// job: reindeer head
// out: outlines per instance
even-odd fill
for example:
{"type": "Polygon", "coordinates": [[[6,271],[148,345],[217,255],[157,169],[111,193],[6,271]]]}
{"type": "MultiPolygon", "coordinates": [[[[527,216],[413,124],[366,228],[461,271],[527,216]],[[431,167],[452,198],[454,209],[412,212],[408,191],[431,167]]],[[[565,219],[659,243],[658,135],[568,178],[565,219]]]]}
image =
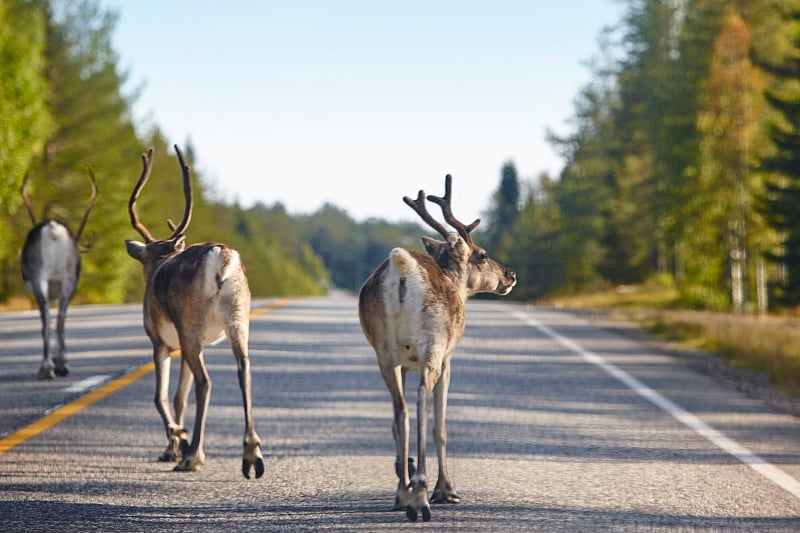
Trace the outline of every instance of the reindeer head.
{"type": "Polygon", "coordinates": [[[135,206],[136,201],[141,191],[149,178],[152,166],[153,147],[149,149],[148,153],[142,155],[143,171],[133,191],[129,201],[129,211],[132,227],[144,237],[145,243],[126,239],[126,245],[129,255],[143,263],[145,270],[145,275],[160,259],[183,251],[185,247],[185,231],[191,219],[193,202],[193,194],[189,168],[184,161],[182,154],[176,144],[175,148],[183,174],[183,186],[185,201],[184,215],[180,223],[176,227],[169,219],[167,222],[173,233],[165,240],[156,240],[143,224],[139,221],[135,206]]]}
{"type": "Polygon", "coordinates": [[[476,245],[471,238],[471,232],[480,224],[480,218],[467,225],[454,218],[451,207],[452,177],[448,174],[445,179],[445,197],[428,195],[426,199],[440,206],[446,221],[457,232],[450,232],[440,223],[429,214],[425,205],[426,195],[421,189],[416,200],[407,196],[402,199],[432,228],[444,237],[445,241],[422,237],[423,243],[428,254],[444,269],[456,273],[465,284],[468,296],[481,292],[490,292],[502,295],[508,294],[516,283],[516,274],[489,257],[486,250],[476,245]]]}
{"type": "MultiPolygon", "coordinates": [[[[93,245],[94,237],[90,237],[84,242],[79,241],[94,205],[98,191],[96,178],[90,165],[87,170],[91,187],[91,195],[77,231],[73,236],[76,246],[82,254],[90,251],[93,245]]],[[[37,223],[30,201],[27,190],[27,185],[30,177],[27,173],[24,177],[21,189],[24,205],[27,211],[33,226],[36,227],[37,223]]]]}

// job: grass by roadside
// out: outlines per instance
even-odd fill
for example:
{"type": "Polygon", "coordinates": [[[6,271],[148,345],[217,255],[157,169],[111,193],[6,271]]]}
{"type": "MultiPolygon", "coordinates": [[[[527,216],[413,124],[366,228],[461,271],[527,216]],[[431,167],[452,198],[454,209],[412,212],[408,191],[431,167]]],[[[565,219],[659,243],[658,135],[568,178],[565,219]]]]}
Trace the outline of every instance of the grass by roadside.
{"type": "Polygon", "coordinates": [[[676,308],[677,293],[668,285],[651,284],[639,287],[623,287],[589,295],[552,298],[551,303],[558,306],[612,310],[612,314],[639,324],[655,335],[667,341],[680,343],[718,356],[730,367],[744,368],[767,375],[778,390],[788,395],[800,397],[800,319],[791,317],[760,316],[684,310],[676,308]]]}
{"type": "Polygon", "coordinates": [[[0,303],[0,312],[8,312],[34,309],[36,308],[32,299],[20,296],[16,296],[0,303]]]}

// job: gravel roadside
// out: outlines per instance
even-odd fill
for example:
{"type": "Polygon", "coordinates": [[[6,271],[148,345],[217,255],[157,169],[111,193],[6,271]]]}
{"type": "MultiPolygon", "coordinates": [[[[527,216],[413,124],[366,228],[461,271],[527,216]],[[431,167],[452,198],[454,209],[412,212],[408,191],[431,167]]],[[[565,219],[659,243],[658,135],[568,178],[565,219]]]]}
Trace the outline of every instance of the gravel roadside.
{"type": "Polygon", "coordinates": [[[700,350],[677,342],[667,341],[652,334],[635,322],[613,311],[593,309],[571,309],[570,311],[582,314],[596,326],[643,342],[650,348],[673,356],[689,366],[720,381],[751,398],[760,400],[775,410],[800,418],[800,397],[786,394],[781,391],[772,383],[767,375],[744,368],[730,366],[720,357],[712,353],[700,350]]]}

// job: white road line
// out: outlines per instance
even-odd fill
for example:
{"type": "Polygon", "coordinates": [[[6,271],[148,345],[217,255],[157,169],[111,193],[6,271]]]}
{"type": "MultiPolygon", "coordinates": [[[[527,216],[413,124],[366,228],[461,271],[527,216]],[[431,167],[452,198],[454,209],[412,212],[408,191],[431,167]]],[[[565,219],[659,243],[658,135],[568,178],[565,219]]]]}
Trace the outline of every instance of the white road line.
{"type": "Polygon", "coordinates": [[[81,393],[91,389],[108,380],[111,377],[108,375],[95,375],[87,378],[68,387],[63,389],[63,392],[74,393],[81,393]]]}
{"type": "Polygon", "coordinates": [[[568,338],[563,336],[544,324],[517,309],[508,311],[521,321],[537,329],[563,346],[620,381],[632,390],[729,454],[736,458],[800,500],[800,482],[779,468],[749,450],[654,390],[650,388],[633,376],[568,338]]]}

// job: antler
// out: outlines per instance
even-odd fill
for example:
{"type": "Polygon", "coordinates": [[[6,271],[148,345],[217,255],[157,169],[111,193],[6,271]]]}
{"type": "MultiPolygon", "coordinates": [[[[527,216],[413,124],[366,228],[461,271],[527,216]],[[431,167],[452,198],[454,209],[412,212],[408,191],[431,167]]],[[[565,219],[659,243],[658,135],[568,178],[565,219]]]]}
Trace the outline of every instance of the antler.
{"type": "Polygon", "coordinates": [[[460,236],[471,246],[473,245],[470,233],[481,223],[479,218],[467,225],[456,219],[452,212],[451,207],[452,177],[450,174],[447,174],[445,180],[445,193],[444,197],[439,197],[431,195],[426,196],[428,200],[440,206],[446,221],[449,225],[456,229],[460,236]]]}
{"type": "Polygon", "coordinates": [[[425,205],[425,194],[423,190],[420,190],[416,201],[407,196],[403,197],[404,202],[412,208],[425,222],[439,233],[445,238],[447,238],[448,231],[445,227],[430,215],[425,205]]]}
{"type": "Polygon", "coordinates": [[[91,184],[92,191],[89,202],[86,209],[75,237],[75,241],[79,242],[90,213],[94,205],[97,194],[97,185],[95,176],[90,165],[87,170],[91,184]]]}
{"type": "Polygon", "coordinates": [[[23,198],[24,204],[26,208],[33,225],[36,226],[36,220],[33,211],[31,207],[29,198],[26,190],[26,186],[28,181],[30,177],[30,173],[26,173],[24,177],[21,192],[23,198]]]}
{"type": "MultiPolygon", "coordinates": [[[[173,228],[173,232],[168,240],[170,240],[182,234],[183,234],[191,219],[193,204],[193,193],[190,175],[190,170],[188,166],[185,162],[182,154],[177,144],[174,147],[176,151],[182,171],[183,179],[183,186],[185,201],[185,207],[183,219],[177,226],[173,228]]],[[[172,227],[171,220],[167,222],[172,227]]]]}
{"type": "MultiPolygon", "coordinates": [[[[143,224],[139,220],[135,208],[135,204],[141,191],[149,178],[152,166],[153,148],[150,148],[147,154],[142,154],[143,170],[141,176],[132,193],[129,203],[129,211],[131,223],[134,229],[136,229],[148,243],[152,242],[156,240],[143,224]]],[[[171,240],[183,234],[191,219],[193,202],[193,194],[189,168],[184,161],[183,155],[176,144],[174,147],[176,151],[182,171],[183,179],[183,186],[185,201],[185,208],[183,217],[180,223],[176,227],[170,220],[166,221],[173,232],[167,240],[171,240]]]]}
{"type": "Polygon", "coordinates": [[[128,206],[132,226],[136,231],[140,233],[147,243],[153,242],[156,240],[139,220],[135,208],[135,204],[142,189],[149,178],[152,166],[152,160],[154,149],[151,147],[148,151],[148,153],[141,156],[143,165],[142,173],[131,195],[128,206]]]}

